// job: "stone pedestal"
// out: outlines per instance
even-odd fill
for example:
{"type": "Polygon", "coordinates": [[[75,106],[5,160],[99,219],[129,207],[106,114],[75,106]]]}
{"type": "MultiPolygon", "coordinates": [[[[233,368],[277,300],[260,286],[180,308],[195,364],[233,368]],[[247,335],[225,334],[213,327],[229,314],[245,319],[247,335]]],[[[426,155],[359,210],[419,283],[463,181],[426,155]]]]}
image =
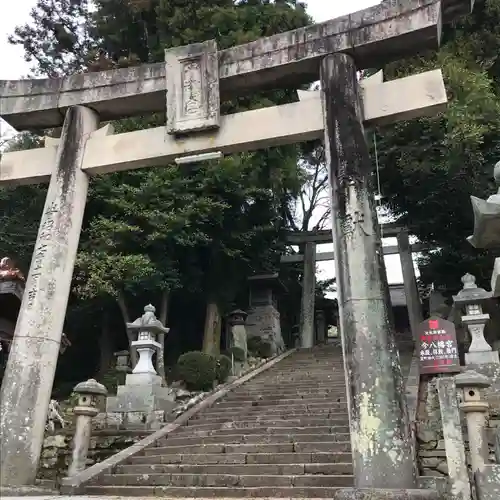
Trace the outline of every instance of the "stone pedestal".
{"type": "Polygon", "coordinates": [[[273,355],[278,354],[284,351],[285,347],[281,331],[280,316],[277,306],[277,293],[279,289],[283,287],[276,274],[269,275],[260,275],[249,278],[250,290],[250,305],[246,324],[247,338],[259,337],[265,342],[270,343],[270,350],[273,355]]]}
{"type": "Polygon", "coordinates": [[[116,396],[108,397],[106,405],[106,411],[114,413],[119,412],[138,412],[146,414],[157,411],[170,412],[175,406],[175,396],[169,387],[162,387],[162,380],[160,376],[152,373],[133,373],[127,375],[125,385],[118,387],[116,396]]]}

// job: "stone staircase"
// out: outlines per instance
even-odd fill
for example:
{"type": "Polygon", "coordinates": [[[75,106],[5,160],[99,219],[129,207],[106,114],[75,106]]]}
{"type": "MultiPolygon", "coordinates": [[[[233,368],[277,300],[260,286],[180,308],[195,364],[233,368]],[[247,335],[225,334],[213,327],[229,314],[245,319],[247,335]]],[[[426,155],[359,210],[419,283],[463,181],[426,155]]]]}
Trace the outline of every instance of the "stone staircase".
{"type": "Polygon", "coordinates": [[[84,493],[90,495],[193,497],[276,497],[331,498],[336,489],[353,485],[352,468],[343,364],[340,347],[325,346],[296,352],[229,394],[217,403],[199,414],[184,426],[114,469],[111,474],[104,475],[85,487],[84,493]]]}

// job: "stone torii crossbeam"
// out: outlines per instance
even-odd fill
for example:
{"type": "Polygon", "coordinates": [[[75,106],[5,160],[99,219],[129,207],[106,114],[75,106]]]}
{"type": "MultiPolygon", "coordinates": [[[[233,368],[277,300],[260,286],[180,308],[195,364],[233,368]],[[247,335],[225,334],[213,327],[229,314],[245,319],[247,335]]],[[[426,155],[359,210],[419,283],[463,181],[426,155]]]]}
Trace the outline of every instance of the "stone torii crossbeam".
{"type": "Polygon", "coordinates": [[[40,129],[63,126],[60,141],[48,141],[44,149],[4,154],[0,163],[0,185],[50,182],[26,287],[2,387],[0,417],[0,485],[31,485],[35,480],[43,439],[43,434],[85,206],[89,175],[165,164],[181,157],[214,151],[226,154],[324,137],[332,191],[333,231],[347,381],[356,488],[388,488],[397,499],[398,490],[416,488],[411,437],[405,408],[404,395],[385,293],[385,270],[379,248],[380,235],[368,182],[371,165],[362,125],[381,124],[436,113],[446,104],[446,95],[440,70],[393,81],[359,85],[356,71],[439,46],[442,25],[471,10],[472,0],[392,0],[347,16],[218,52],[215,41],[167,50],[164,63],[121,70],[74,75],[60,80],[0,81],[0,115],[16,129],[40,129]],[[315,81],[321,79],[320,98],[220,117],[220,98],[315,81]],[[99,122],[167,109],[166,127],[113,135],[111,126],[98,130],[99,122]]]}

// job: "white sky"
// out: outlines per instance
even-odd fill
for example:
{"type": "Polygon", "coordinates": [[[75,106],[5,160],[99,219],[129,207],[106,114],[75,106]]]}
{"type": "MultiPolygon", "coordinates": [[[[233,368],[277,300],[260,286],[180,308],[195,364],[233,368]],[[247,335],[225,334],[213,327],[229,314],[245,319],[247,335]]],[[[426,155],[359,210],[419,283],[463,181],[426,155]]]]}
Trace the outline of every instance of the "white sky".
{"type": "MultiPolygon", "coordinates": [[[[18,79],[29,74],[29,64],[24,61],[22,48],[10,45],[7,41],[8,35],[13,33],[15,26],[28,22],[30,10],[35,6],[37,0],[17,0],[9,3],[4,15],[0,16],[0,80],[7,79],[18,79]]],[[[308,10],[316,22],[320,22],[363,9],[378,3],[378,0],[352,0],[348,1],[332,0],[307,0],[308,10]]],[[[398,255],[386,256],[388,278],[390,283],[402,283],[401,269],[398,255]]],[[[318,262],[318,279],[326,279],[335,275],[334,268],[334,262],[318,262]]],[[[332,245],[320,245],[317,250],[320,252],[333,250],[332,245]]],[[[6,125],[0,122],[0,136],[7,132],[6,125]]],[[[395,244],[395,239],[385,240],[384,244],[395,244]]]]}

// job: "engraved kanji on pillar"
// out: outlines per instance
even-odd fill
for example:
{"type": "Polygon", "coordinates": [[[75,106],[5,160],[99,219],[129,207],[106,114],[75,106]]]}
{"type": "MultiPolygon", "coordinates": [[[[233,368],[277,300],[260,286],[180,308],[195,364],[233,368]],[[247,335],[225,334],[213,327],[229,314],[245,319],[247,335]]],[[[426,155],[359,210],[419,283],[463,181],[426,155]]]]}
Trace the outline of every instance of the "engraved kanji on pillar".
{"type": "Polygon", "coordinates": [[[216,42],[213,40],[202,43],[198,43],[166,50],[165,55],[167,91],[167,133],[173,135],[177,135],[219,128],[220,124],[219,62],[216,42]]]}

